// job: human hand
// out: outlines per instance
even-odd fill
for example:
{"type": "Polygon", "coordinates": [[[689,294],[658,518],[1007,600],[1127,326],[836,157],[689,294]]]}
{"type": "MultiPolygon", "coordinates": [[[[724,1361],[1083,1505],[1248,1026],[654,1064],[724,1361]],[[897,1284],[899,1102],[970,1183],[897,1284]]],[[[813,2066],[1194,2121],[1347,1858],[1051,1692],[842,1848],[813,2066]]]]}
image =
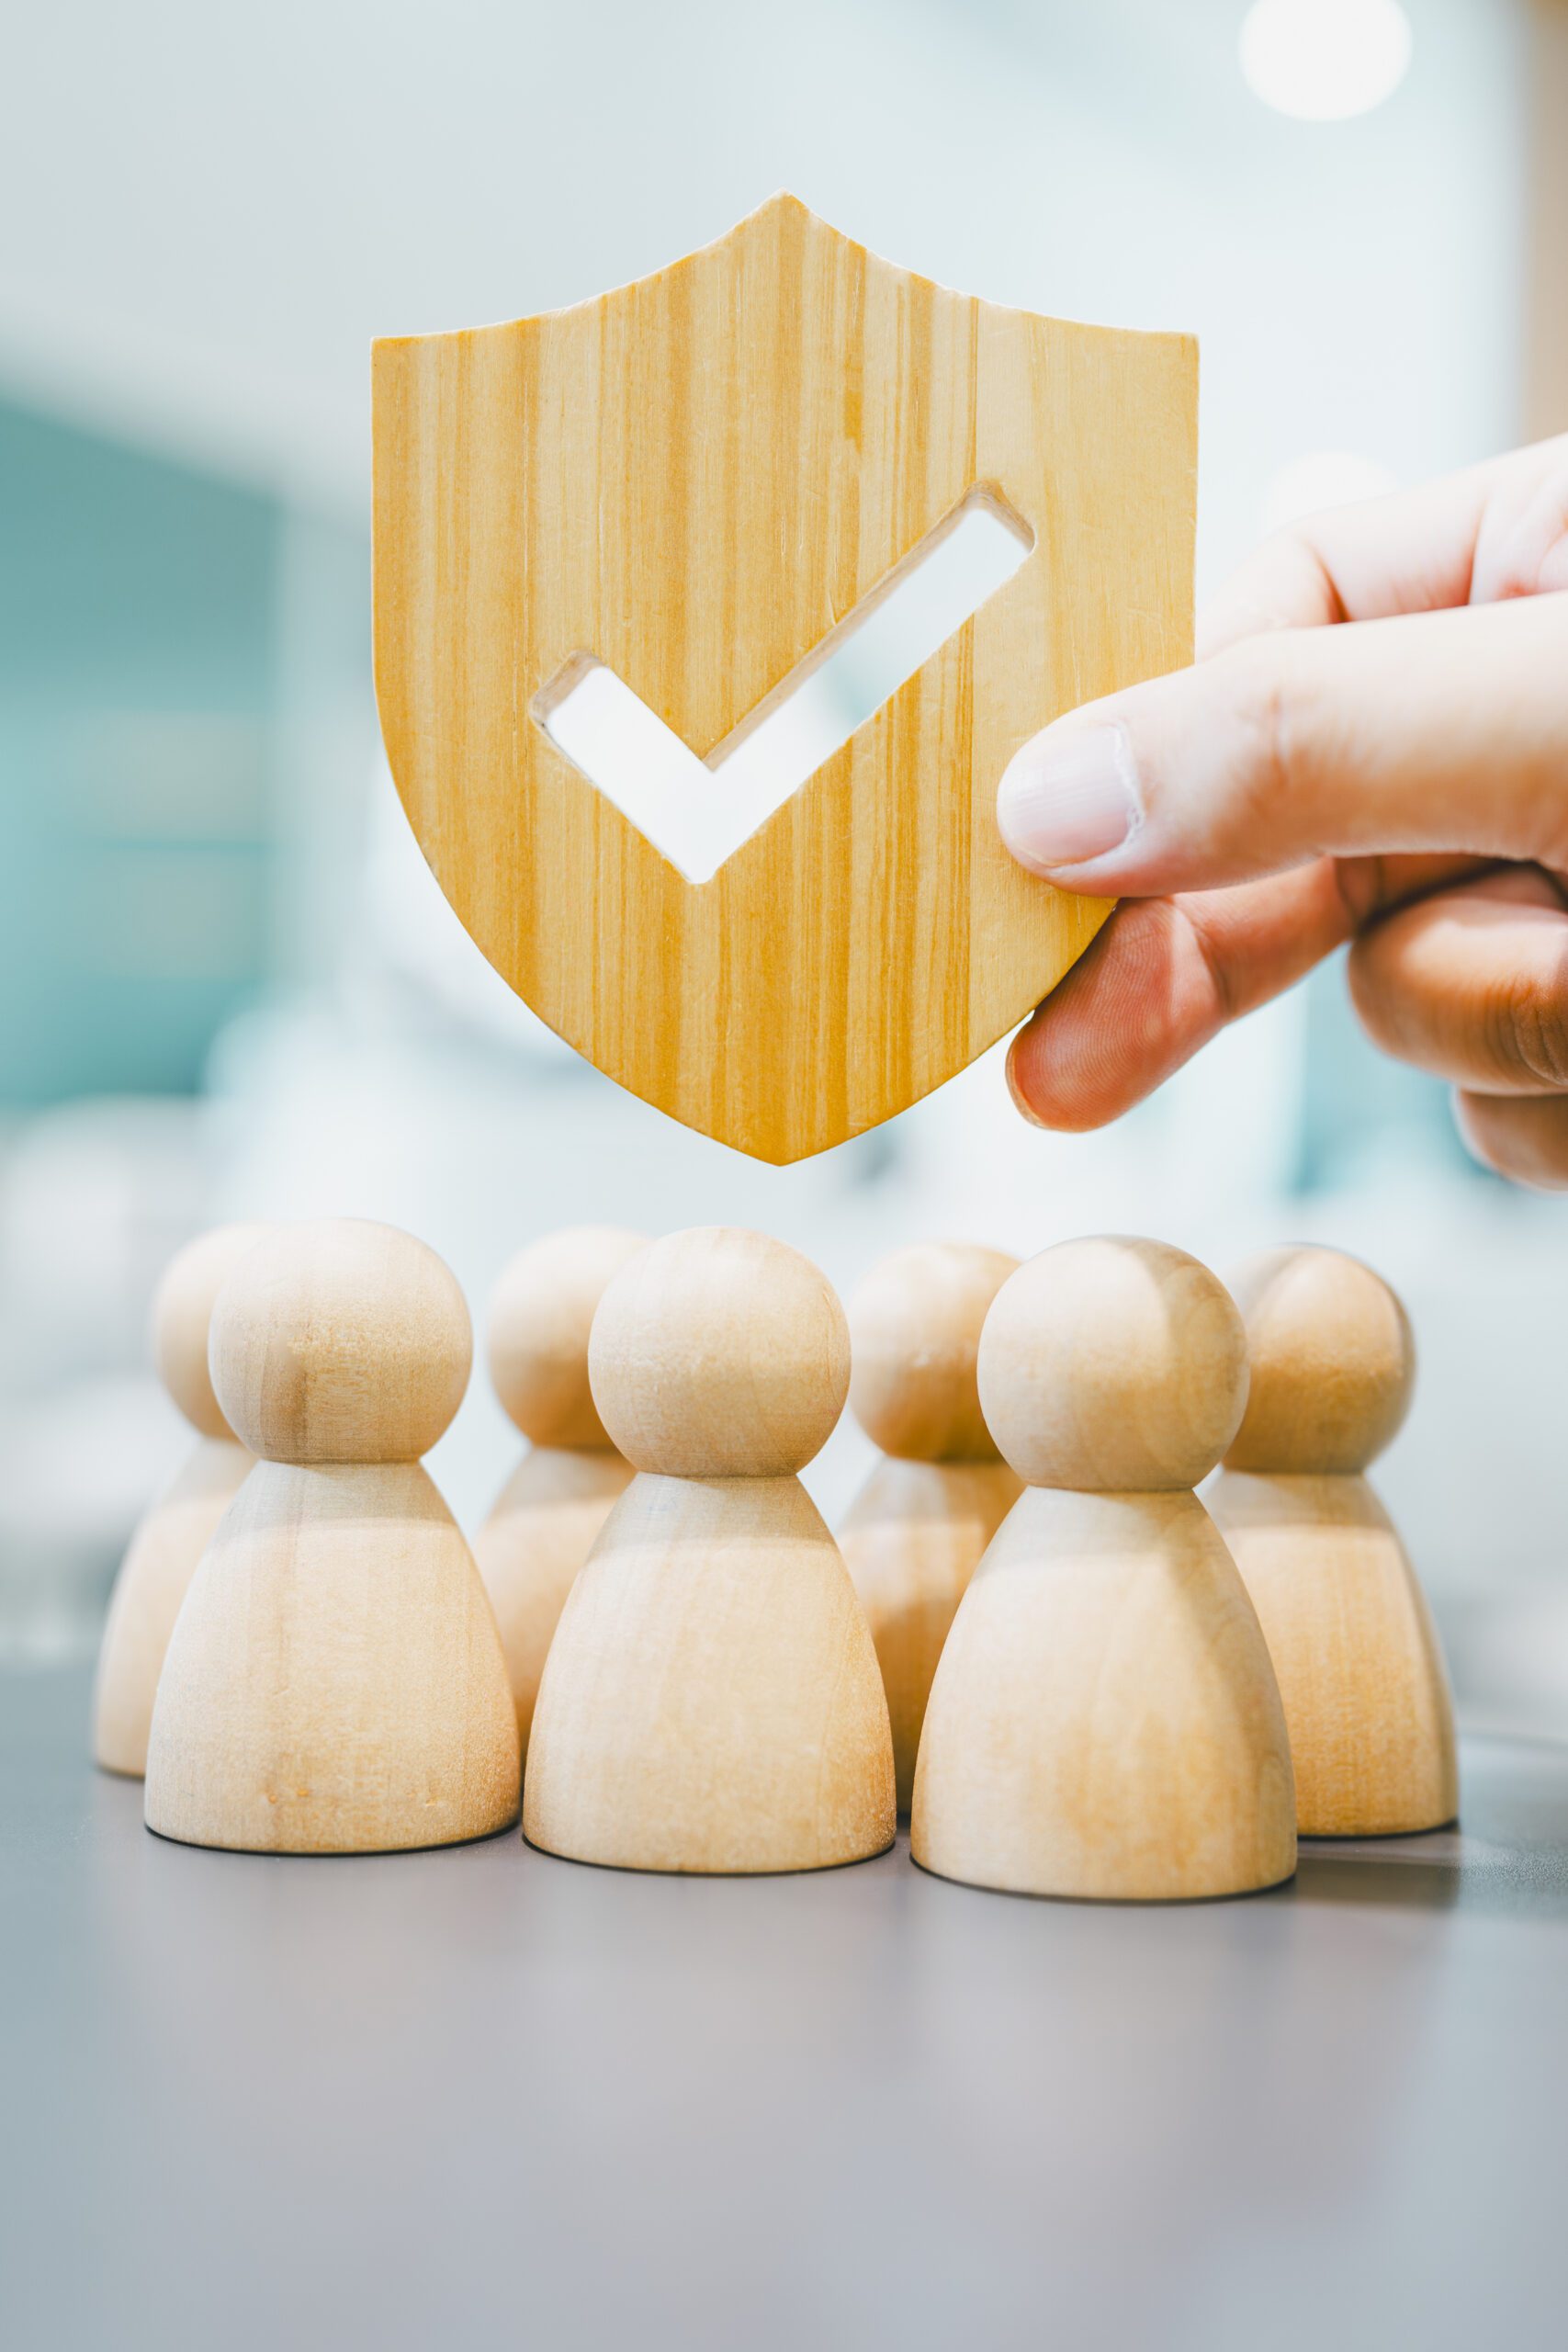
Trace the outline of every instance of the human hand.
{"type": "Polygon", "coordinates": [[[1523,1183],[1568,1187],[1568,435],[1421,489],[1314,517],[1266,542],[1200,624],[1197,665],[1074,710],[1021,748],[1001,779],[998,821],[1015,856],[1064,888],[1123,899],[1099,938],[1012,1043],[1008,1077],[1021,1111],[1043,1125],[1077,1131],[1106,1124],[1155,1088],[1225,1024],[1277,995],[1348,938],[1350,992],[1364,1028],[1382,1048],[1452,1082],[1461,1130],[1478,1159],[1523,1183]]]}

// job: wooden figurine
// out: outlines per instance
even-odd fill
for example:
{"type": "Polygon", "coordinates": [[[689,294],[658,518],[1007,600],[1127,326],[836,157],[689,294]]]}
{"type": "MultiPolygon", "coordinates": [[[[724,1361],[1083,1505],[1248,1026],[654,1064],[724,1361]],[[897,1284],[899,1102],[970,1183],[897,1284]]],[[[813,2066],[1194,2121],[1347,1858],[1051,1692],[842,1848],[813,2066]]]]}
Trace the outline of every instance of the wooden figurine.
{"type": "Polygon", "coordinates": [[[376,683],[383,735],[403,807],[440,885],[483,954],[552,1029],[622,1085],[686,1124],[769,1162],[794,1161],[871,1127],[937,1087],[1027,1015],[1092,940],[1109,903],[1059,892],[1010,857],[995,821],[996,785],[1017,747],[1065,709],[1190,660],[1197,408],[1196,347],[1190,338],[1066,323],[964,296],[881,260],[781,193],[715,243],[601,298],[503,325],[378,341],[373,351],[376,683]],[[790,797],[767,797],[708,879],[691,879],[557,743],[551,716],[589,669],[604,665],[696,763],[718,772],[787,693],[976,502],[1030,550],[1020,567],[790,797]]]}
{"type": "Polygon", "coordinates": [[[1330,1249],[1308,1247],[1277,1250],[1248,1261],[1231,1283],[1246,1320],[1251,1363],[1249,1405],[1208,1498],[1257,1608],[1280,1683],[1295,1766],[1298,1830],[1304,1835],[1348,1837],[1416,1832],[1451,1822],[1459,1805],[1451,1699],[1441,1648],[1416,1574],[1389,1516],[1363,1474],[1404,1423],[1414,1385],[1415,1351],[1409,1322],[1394,1292],[1365,1264],[1330,1249]]]}
{"type": "Polygon", "coordinates": [[[112,1592],[100,1650],[93,1709],[94,1759],[105,1770],[139,1779],[143,1774],[155,1690],[174,1623],[200,1555],[252,1464],[253,1456],[234,1437],[214,1396],[208,1367],[208,1336],[213,1304],[225,1275],[268,1229],[255,1223],[218,1227],[191,1242],[168,1264],[154,1297],[152,1318],[154,1363],[165,1388],[199,1439],[172,1484],[151,1505],[131,1537],[112,1592]]]}
{"type": "Polygon", "coordinates": [[[494,1389],[510,1418],[532,1442],[476,1538],[475,1555],[497,1617],[507,1662],[525,1765],[540,1674],[566,1596],[612,1506],[632,1478],[631,1466],[611,1443],[594,1405],[588,1378],[588,1345],[592,1317],[607,1281],[649,1238],[621,1228],[584,1227],[555,1233],[521,1250],[502,1274],[491,1308],[489,1358],[494,1389]]]}
{"type": "Polygon", "coordinates": [[[1235,1894],[1280,1883],[1295,1869],[1295,1799],[1283,1711],[1258,1619],[1219,1532],[1192,1491],[1233,1440],[1247,1398],[1247,1369],[1242,1318],[1215,1276],[1183,1251],[1150,1241],[1104,1238],[1064,1243],[1030,1261],[1002,1285],[981,1334],[977,1385],[986,1423],[1026,1488],[984,1556],[959,1607],[931,1688],[917,1769],[910,1849],[924,1868],[973,1884],[1035,1894],[1151,1900],[1235,1894]]]}
{"type": "Polygon", "coordinates": [[[414,1238],[381,1224],[326,1219],[280,1229],[245,1255],[220,1290],[211,1322],[213,1390],[231,1428],[259,1458],[202,1558],[171,1641],[153,1713],[146,1777],[147,1826],[165,1836],[198,1845],[299,1853],[388,1850],[445,1844],[500,1829],[518,1815],[519,1763],[515,1717],[495,1619],[467,1544],[420,1459],[448,1426],[468,1384],[472,1340],[463,1295],[443,1261],[414,1238]]]}
{"type": "Polygon", "coordinates": [[[844,1312],[824,1276],[795,1250],[757,1232],[708,1227],[655,1240],[612,1278],[595,1316],[590,1347],[592,1391],[606,1432],[637,1471],[570,1592],[546,1663],[530,1738],[523,1823],[532,1844],[580,1860],[677,1872],[759,1872],[813,1869],[858,1860],[888,1847],[895,1834],[895,1781],[887,1710],[872,1639],[839,1550],[795,1474],[819,1451],[840,1415],[850,1374],[844,1312]]]}
{"type": "Polygon", "coordinates": [[[840,1546],[865,1611],[881,1666],[891,1716],[899,1812],[908,1813],[927,1695],[953,1614],[983,1552],[1019,1494],[1020,1481],[999,1456],[981,1413],[976,1378],[981,1325],[997,1292],[1019,1261],[998,1250],[956,1243],[930,1243],[897,1250],[876,1265],[850,1299],[851,1409],[883,1453],[839,1531],[840,1546]]]}

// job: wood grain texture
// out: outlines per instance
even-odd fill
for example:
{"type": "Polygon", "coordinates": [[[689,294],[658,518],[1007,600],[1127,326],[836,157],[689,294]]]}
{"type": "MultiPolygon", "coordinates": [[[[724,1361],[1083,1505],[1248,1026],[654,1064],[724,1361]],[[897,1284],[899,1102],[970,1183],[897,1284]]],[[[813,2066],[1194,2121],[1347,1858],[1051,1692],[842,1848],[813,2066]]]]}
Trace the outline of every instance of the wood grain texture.
{"type": "Polygon", "coordinates": [[[396,1850],[459,1841],[499,1829],[517,1818],[519,1770],[515,1721],[493,1615],[465,1540],[428,1475],[418,1463],[293,1464],[258,1462],[201,1560],[174,1632],[158,1690],[147,1763],[146,1822],[162,1836],[208,1847],[295,1853],[396,1850]]]}
{"type": "Polygon", "coordinates": [[[608,1283],[593,1320],[589,1351],[592,1392],[606,1433],[639,1472],[612,1512],[565,1603],[543,1673],[530,1735],[524,1820],[531,1842],[572,1859],[655,1871],[739,1872],[808,1870],[861,1859],[886,1848],[895,1834],[895,1781],[887,1710],[872,1638],[839,1550],[796,1475],[832,1434],[849,1385],[849,1341],[843,1309],[819,1269],[784,1243],[748,1229],[707,1227],[665,1236],[628,1261],[608,1283]]]}
{"type": "Polygon", "coordinates": [[[252,1454],[236,1440],[211,1385],[208,1343],[215,1302],[226,1278],[269,1230],[260,1224],[224,1225],[198,1236],[175,1254],[160,1279],[152,1308],[152,1351],[159,1378],[200,1441],[168,1488],[152,1502],[133,1533],[116,1579],[100,1648],[93,1710],[94,1759],[104,1769],[131,1777],[143,1775],[154,1697],[167,1645],[190,1578],[224,1511],[251,1466],[252,1454]]]}
{"type": "Polygon", "coordinates": [[[865,1431],[885,1453],[914,1461],[996,1463],[999,1453],[982,1414],[976,1379],[977,1351],[986,1318],[1000,1285],[1017,1270],[1019,1260],[1006,1252],[971,1244],[937,1240],[899,1249],[876,1262],[858,1284],[847,1307],[852,1337],[851,1409],[865,1431]]]}
{"type": "Polygon", "coordinates": [[[592,1394],[588,1359],[592,1320],[609,1280],[647,1244],[648,1236],[619,1227],[577,1227],[548,1234],[524,1247],[502,1271],[491,1304],[487,1358],[496,1396],[533,1448],[511,1476],[475,1541],[475,1558],[496,1614],[512,1687],[525,1765],[540,1677],[562,1604],[610,1510],[634,1475],[606,1433],[592,1394]]]}
{"type": "Polygon", "coordinates": [[[442,1844],[488,1834],[517,1817],[520,1773],[516,1722],[496,1621],[467,1543],[416,1456],[444,1433],[465,1390],[472,1351],[468,1308],[451,1270],[416,1238],[381,1223],[323,1218],[280,1228],[250,1250],[229,1274],[213,1307],[209,1357],[218,1406],[258,1459],[203,1556],[177,1620],[158,1688],[148,1748],[145,1819],[160,1834],[203,1846],[290,1852],[380,1851],[442,1844]]]}
{"type": "Polygon", "coordinates": [[[1280,1690],[1295,1769],[1298,1829],[1307,1836],[1350,1837],[1416,1833],[1451,1822],[1460,1804],[1452,1704],[1441,1648],[1420,1586],[1391,1519],[1364,1476],[1251,1474],[1226,1469],[1213,1482],[1206,1498],[1258,1614],[1280,1690]]]}
{"type": "Polygon", "coordinates": [[[931,1690],[915,1778],[910,1852],[926,1868],[967,1883],[1021,1893],[1108,1899],[1173,1900],[1251,1892],[1286,1879],[1295,1868],[1295,1796],[1283,1709],[1258,1619],[1219,1532],[1190,1487],[1213,1468],[1241,1422],[1247,1389],[1245,1329],[1230,1295],[1208,1269],[1176,1247],[1134,1238],[1101,1237],[1060,1243],[1021,1267],[999,1289],[981,1333],[976,1376],[987,1423],[1008,1464],[1030,1483],[988,1547],[959,1606],[931,1690]]]}
{"type": "Polygon", "coordinates": [[[184,1417],[202,1437],[229,1441],[234,1434],[214,1391],[209,1364],[210,1329],[216,1300],[228,1277],[271,1229],[266,1224],[246,1223],[220,1226],[199,1235],[177,1252],[165,1268],[154,1294],[151,1317],[152,1356],[158,1376],[184,1417]]]}
{"type": "Polygon", "coordinates": [[[474,1540],[475,1560],[495,1611],[515,1708],[520,1744],[525,1765],[544,1663],[567,1597],[610,1512],[634,1476],[631,1466],[615,1450],[536,1447],[518,1464],[474,1540]]]}
{"type": "Polygon", "coordinates": [[[1030,1487],[1004,1522],[962,1600],[931,1690],[915,1784],[910,1850],[922,1867],[969,1883],[1038,1894],[1145,1900],[1204,1897],[1257,1890],[1289,1878],[1295,1866],[1295,1799],[1286,1724],[1258,1619],[1219,1532],[1192,1493],[1091,1494],[1030,1487]]]}
{"type": "Polygon", "coordinates": [[[546,1664],[530,1740],[523,1824],[530,1843],[575,1860],[638,1869],[702,1873],[788,1871],[832,1866],[882,1852],[895,1838],[895,1784],[886,1705],[870,1634],[836,1544],[797,1477],[673,1478],[640,1473],[616,1505],[567,1600],[546,1664]]]}
{"type": "Polygon", "coordinates": [[[472,1336],[466,1301],[454,1275],[434,1250],[397,1227],[362,1218],[318,1218],[282,1228],[244,1256],[226,1280],[213,1311],[208,1354],[216,1397],[236,1435],[263,1459],[293,1462],[412,1462],[423,1455],[447,1429],[465,1393],[471,1367],[472,1336]]]}
{"type": "Polygon", "coordinates": [[[105,1625],[94,1698],[94,1756],[100,1768],[134,1778],[144,1774],[154,1698],[169,1641],[189,1583],[216,1528],[253,1464],[253,1455],[232,1440],[204,1438],[137,1527],[117,1578],[105,1625]]]}
{"type": "Polygon", "coordinates": [[[487,1352],[491,1378],[499,1400],[516,1427],[537,1446],[549,1449],[602,1450],[612,1446],[592,1398],[587,1361],[592,1320],[610,1278],[649,1242],[647,1234],[613,1227],[572,1227],[547,1234],[525,1246],[504,1267],[491,1302],[487,1352]]]}
{"type": "Polygon", "coordinates": [[[1385,1450],[1405,1420],[1413,1396],[1416,1366],[1414,1335],[1403,1304],[1388,1283],[1362,1261],[1322,1245],[1294,1245],[1257,1253],[1230,1272],[1227,1284],[1244,1320],[1249,1374],[1246,1412],[1224,1456],[1227,1469],[1307,1474],[1350,1474],[1363,1471],[1385,1450]]]}
{"type": "Polygon", "coordinates": [[[988,1310],[1019,1261],[1008,1253],[966,1243],[934,1241],[897,1250],[878,1261],[859,1283],[848,1306],[852,1345],[851,1409],[887,1457],[873,1470],[840,1530],[840,1547],[866,1615],[885,1681],[893,1735],[898,1809],[908,1813],[925,1705],[948,1628],[977,1563],[1019,1492],[1019,1478],[1000,1459],[981,1411],[977,1385],[977,1351],[988,1310]]]}
{"type": "Polygon", "coordinates": [[[1296,1764],[1300,1831],[1308,1835],[1358,1836],[1418,1832],[1450,1821],[1459,1807],[1452,1700],[1439,1642],[1412,1564],[1383,1507],[1361,1473],[1395,1436],[1409,1409],[1416,1374],[1415,1339],[1403,1305],[1387,1282],[1359,1261],[1323,1246],[1295,1246],[1255,1255],[1231,1274],[1231,1288],[1245,1318],[1251,1369],[1247,1408],[1208,1497],[1257,1608],[1279,1679],[1296,1764]]]}
{"type": "Polygon", "coordinates": [[[886,264],[779,195],[716,244],[597,300],[502,327],[381,341],[374,346],[376,674],[384,741],[412,825],[446,895],[489,960],[553,1029],[620,1083],[688,1125],[772,1162],[795,1160],[874,1125],[952,1076],[1027,1014],[1093,938],[1107,904],[1059,894],[1007,855],[994,821],[995,786],[1017,745],[1065,708],[1190,659],[1197,362],[1190,340],[1068,324],[969,299],[886,264]],[[1034,536],[1021,569],[703,886],[691,885],[548,741],[534,706],[574,657],[597,656],[705,759],[976,488],[1003,502],[1034,536]]]}
{"type": "Polygon", "coordinates": [[[636,1468],[674,1476],[774,1478],[798,1473],[820,1452],[840,1418],[850,1381],[850,1338],[844,1310],[829,1281],[810,1261],[769,1235],[740,1227],[694,1227],[660,1238],[630,1261],[604,1289],[588,1344],[591,1390],[608,1438],[636,1468]]]}
{"type": "Polygon", "coordinates": [[[1019,1480],[1002,1462],[916,1461],[889,1456],[872,1471],[839,1530],[839,1544],[870,1628],[886,1694],[893,1737],[897,1809],[907,1815],[911,1805],[917,1757],[930,1690],[954,1613],[983,1554],[1019,1494],[1019,1480]]]}
{"type": "Polygon", "coordinates": [[[1004,1458],[1031,1484],[1091,1491],[1190,1489],[1212,1470],[1237,1432],[1248,1394],[1247,1336],[1232,1297],[1207,1267],[1172,1246],[1131,1236],[1070,1239],[1041,1253],[1003,1283],[987,1317],[977,1360],[977,1389],[986,1422],[1004,1458]]]}

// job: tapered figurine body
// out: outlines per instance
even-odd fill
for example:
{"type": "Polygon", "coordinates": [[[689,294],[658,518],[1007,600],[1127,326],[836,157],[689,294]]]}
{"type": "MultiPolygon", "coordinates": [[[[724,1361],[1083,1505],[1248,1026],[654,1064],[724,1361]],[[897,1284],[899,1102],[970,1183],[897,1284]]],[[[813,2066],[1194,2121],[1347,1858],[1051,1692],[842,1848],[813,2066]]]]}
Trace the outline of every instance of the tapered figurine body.
{"type": "Polygon", "coordinates": [[[199,1440],[172,1483],[149,1508],[131,1537],[111,1596],[100,1652],[94,1702],[94,1755],[101,1768],[134,1778],[143,1775],[154,1695],[173,1627],[197,1562],[252,1464],[252,1454],[234,1438],[213,1393],[208,1367],[209,1330],[215,1296],[226,1274],[268,1229],[257,1223],[220,1227],[192,1241],[169,1263],[154,1297],[152,1320],[154,1363],[164,1385],[199,1440]]]}
{"type": "Polygon", "coordinates": [[[753,1872],[812,1869],[858,1860],[885,1849],[895,1836],[895,1785],[887,1711],[871,1636],[838,1547],[796,1476],[829,1436],[843,1405],[850,1367],[844,1313],[825,1277],[795,1251],[757,1232],[711,1227],[670,1236],[641,1251],[611,1280],[594,1319],[589,1354],[592,1395],[607,1433],[637,1471],[569,1594],[544,1670],[530,1740],[524,1829],[534,1845],[581,1860],[679,1872],[753,1872]]]}
{"type": "Polygon", "coordinates": [[[505,1486],[475,1541],[475,1556],[494,1608],[506,1657],[525,1765],[540,1677],[564,1600],[611,1508],[633,1476],[631,1466],[611,1443],[593,1403],[588,1377],[588,1344],[592,1317],[608,1280],[649,1238],[615,1227],[575,1227],[547,1237],[520,1251],[504,1271],[492,1301],[488,1352],[492,1381],[504,1409],[533,1443],[505,1486]]]}
{"type": "Polygon", "coordinates": [[[1026,1488],[988,1548],[960,1605],[931,1687],[916,1776],[911,1852],[930,1871],[973,1884],[1036,1894],[1154,1901],[1239,1894],[1284,1881],[1295,1867],[1294,1794],[1283,1711],[1258,1619],[1223,1540],[1191,1488],[1217,1462],[1239,1424],[1247,1389],[1245,1339],[1237,1310],[1214,1275],[1182,1251],[1146,1240],[1091,1239],[1062,1244],[1027,1263],[1000,1290],[981,1334],[977,1385],[986,1422],[1026,1488]]]}
{"type": "Polygon", "coordinates": [[[1231,1283],[1247,1324],[1252,1373],[1247,1410],[1208,1498],[1258,1612],[1279,1679],[1293,1752],[1301,1833],[1344,1837],[1419,1832],[1451,1821],[1459,1807],[1452,1704],[1441,1648],[1412,1564],[1387,1513],[1363,1473],[1403,1425],[1414,1385],[1415,1350],[1407,1317],[1391,1287],[1357,1260],[1321,1247],[1270,1251],[1244,1264],[1231,1283]]]}
{"type": "Polygon", "coordinates": [[[893,1733],[898,1810],[908,1813],[922,1721],[933,1675],[955,1610],[983,1553],[1020,1491],[1019,1478],[1001,1460],[980,1411],[976,1359],[988,1306],[1019,1261],[1000,1251],[959,1243],[931,1243],[897,1250],[873,1269],[850,1300],[851,1409],[886,1456],[871,1473],[839,1532],[840,1547],[866,1613],[883,1674],[893,1733]]]}
{"type": "Polygon", "coordinates": [[[445,1844],[498,1830],[517,1816],[519,1769],[515,1719],[496,1621],[467,1544],[420,1459],[452,1419],[468,1382],[472,1341],[463,1295],[443,1261],[414,1238],[380,1224],[326,1219],[278,1230],[245,1256],[220,1290],[211,1323],[213,1389],[231,1426],[259,1458],[202,1558],[171,1641],[153,1714],[147,1769],[146,1821],[161,1834],[197,1845],[287,1852],[378,1851],[445,1844]]]}

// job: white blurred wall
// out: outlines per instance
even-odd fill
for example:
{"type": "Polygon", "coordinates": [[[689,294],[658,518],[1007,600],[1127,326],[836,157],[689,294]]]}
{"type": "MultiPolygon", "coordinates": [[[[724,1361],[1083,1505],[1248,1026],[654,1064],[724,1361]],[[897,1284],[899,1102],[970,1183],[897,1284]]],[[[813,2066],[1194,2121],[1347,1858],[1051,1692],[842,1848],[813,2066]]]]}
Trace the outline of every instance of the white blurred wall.
{"type": "MultiPolygon", "coordinates": [[[[369,339],[511,316],[586,297],[709,240],[781,184],[887,256],[989,298],[1120,324],[1195,329],[1202,339],[1201,575],[1211,579],[1256,537],[1280,470],[1317,450],[1345,452],[1396,481],[1461,464],[1510,442],[1517,406],[1521,24],[1508,0],[1410,0],[1416,62],[1396,97],[1365,119],[1314,125],[1269,113],[1244,85],[1236,58],[1239,0],[998,0],[544,7],[479,0],[292,0],[215,9],[204,0],[59,1],[10,21],[0,120],[0,388],[275,490],[290,508],[279,605],[286,873],[277,1001],[220,1042],[210,1103],[172,1114],[199,1215],[352,1211],[409,1223],[446,1252],[479,1301],[511,1248],[548,1223],[599,1216],[655,1227],[717,1219],[763,1224],[816,1254],[841,1284],[898,1239],[950,1230],[1029,1250],[1086,1226],[1158,1231],[1224,1263],[1254,1242],[1307,1229],[1362,1250],[1407,1289],[1429,1366],[1416,1417],[1384,1480],[1456,1624],[1477,1594],[1551,1590],[1558,1562],[1552,1369],[1568,1262],[1555,1211],[1487,1189],[1428,1154],[1371,1165],[1332,1196],[1292,1197],[1304,1109],[1302,999],[1247,1023],[1143,1111],[1095,1138],[1042,1137],[1016,1120],[993,1057],[878,1138],[794,1170],[754,1168],[620,1095],[549,1041],[487,970],[442,903],[395,809],[376,744],[362,623],[369,339]]],[[[91,1295],[49,1213],[127,1133],[107,1112],[41,1121],[11,1179],[11,1258],[54,1267],[55,1307],[22,1285],[36,1318],[90,1317],[91,1295]]],[[[109,1365],[78,1366],[11,1423],[12,1504],[0,1545],[61,1522],[59,1447],[85,1457],[84,1382],[134,1374],[125,1340],[109,1365]]],[[[436,1464],[463,1515],[478,1514],[513,1448],[481,1380],[436,1464]]],[[[141,1240],[113,1282],[133,1295],[169,1195],[166,1125],[142,1166],[141,1240]]],[[[103,1396],[103,1428],[122,1432],[112,1505],[86,1480],[81,1556],[102,1564],[101,1521],[126,1507],[125,1399],[103,1396]]],[[[864,1457],[846,1430],[813,1476],[828,1504],[841,1502],[864,1457]]]]}
{"type": "Polygon", "coordinates": [[[746,0],[581,0],[571,8],[488,0],[278,0],[214,8],[205,0],[61,0],[10,18],[0,118],[0,374],[89,412],[363,514],[367,461],[367,350],[373,335],[479,323],[581,300],[705,243],[781,185],[892,259],[988,298],[1111,323],[1196,330],[1203,340],[1204,565],[1228,563],[1256,533],[1270,475],[1305,450],[1348,449],[1408,478],[1461,462],[1509,440],[1517,410],[1521,22],[1512,0],[1408,0],[1416,40],[1411,74],[1386,106],[1346,123],[1295,122],[1266,109],[1244,85],[1236,54],[1241,0],[793,0],[789,8],[746,0]]]}

